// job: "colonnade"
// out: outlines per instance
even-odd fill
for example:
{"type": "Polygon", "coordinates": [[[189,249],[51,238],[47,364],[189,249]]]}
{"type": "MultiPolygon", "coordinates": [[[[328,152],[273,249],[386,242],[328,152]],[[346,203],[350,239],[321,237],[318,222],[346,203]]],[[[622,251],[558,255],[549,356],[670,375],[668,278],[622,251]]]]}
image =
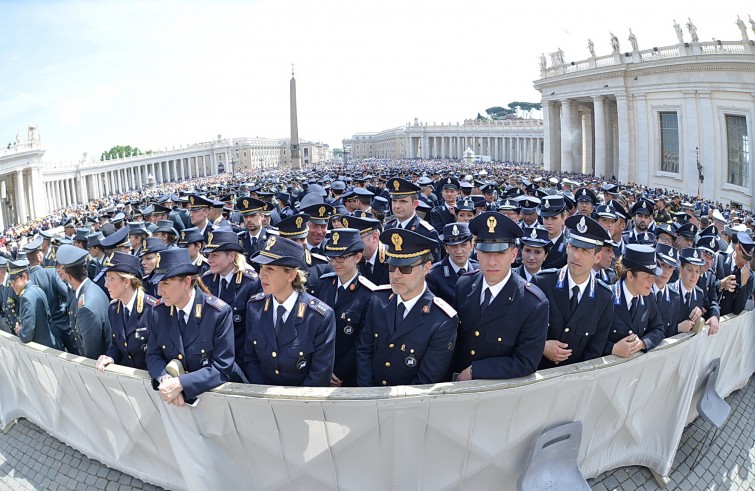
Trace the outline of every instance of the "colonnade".
{"type": "Polygon", "coordinates": [[[614,176],[627,180],[626,167],[617,164],[628,161],[627,144],[620,145],[619,137],[627,138],[628,128],[628,103],[625,95],[597,95],[582,99],[567,99],[552,101],[543,101],[543,117],[547,135],[544,152],[546,170],[582,173],[608,177],[614,176]]]}
{"type": "MultiPolygon", "coordinates": [[[[219,172],[219,166],[228,161],[226,154],[215,156],[210,154],[171,159],[155,162],[136,162],[128,166],[98,172],[96,168],[77,171],[75,177],[68,177],[71,173],[66,173],[64,178],[52,180],[45,183],[45,189],[51,210],[86,202],[100,197],[140,190],[146,186],[159,185],[168,182],[215,175],[219,172]]],[[[107,162],[99,162],[100,166],[107,166],[107,162]]],[[[228,171],[232,169],[222,169],[228,171]]]]}
{"type": "Polygon", "coordinates": [[[416,158],[459,159],[463,158],[465,149],[470,148],[476,155],[489,156],[493,161],[530,162],[536,164],[542,163],[544,137],[540,136],[422,136],[418,137],[409,137],[408,158],[416,158]]]}

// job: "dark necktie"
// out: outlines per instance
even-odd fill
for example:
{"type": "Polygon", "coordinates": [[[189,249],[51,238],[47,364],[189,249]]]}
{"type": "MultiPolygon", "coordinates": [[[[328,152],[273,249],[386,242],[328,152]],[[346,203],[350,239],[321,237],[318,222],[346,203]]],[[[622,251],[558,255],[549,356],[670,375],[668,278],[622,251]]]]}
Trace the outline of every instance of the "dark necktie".
{"type": "Polygon", "coordinates": [[[339,298],[343,298],[342,296],[344,295],[346,291],[344,286],[337,287],[336,298],[335,297],[336,302],[339,300],[339,298]]]}
{"type": "Polygon", "coordinates": [[[404,317],[405,310],[405,306],[403,303],[399,302],[397,306],[396,319],[395,325],[397,326],[403,321],[404,317]]]}
{"type": "Polygon", "coordinates": [[[279,333],[282,327],[284,322],[283,317],[286,312],[285,306],[281,305],[280,304],[277,308],[277,316],[275,324],[275,328],[276,334],[279,333]]]}
{"type": "Polygon", "coordinates": [[[464,267],[458,269],[457,275],[460,276],[464,275],[466,272],[466,268],[462,268],[464,267]]]}
{"type": "Polygon", "coordinates": [[[180,332],[182,336],[183,337],[185,333],[186,325],[185,319],[185,315],[183,311],[178,311],[177,318],[178,316],[178,321],[180,332]]]}
{"type": "Polygon", "coordinates": [[[632,298],[632,300],[630,310],[630,317],[633,321],[636,314],[638,308],[639,300],[639,296],[632,298]]]}
{"type": "Polygon", "coordinates": [[[257,237],[251,237],[251,245],[252,249],[256,251],[257,239],[258,241],[257,237]]]}
{"type": "Polygon", "coordinates": [[[371,262],[367,262],[366,265],[367,273],[371,280],[371,278],[373,274],[373,265],[371,262]]]}
{"type": "Polygon", "coordinates": [[[659,307],[662,303],[663,299],[663,292],[659,290],[656,295],[657,295],[657,301],[659,305],[659,307]]]}
{"type": "Polygon", "coordinates": [[[220,297],[225,294],[226,291],[228,287],[228,281],[224,278],[222,279],[221,280],[221,286],[220,291],[218,297],[220,297]]]}
{"type": "Polygon", "coordinates": [[[575,285],[572,289],[572,294],[570,300],[570,315],[573,315],[578,305],[579,299],[579,287],[575,285]]]}
{"type": "Polygon", "coordinates": [[[690,306],[691,292],[687,292],[685,295],[685,299],[684,301],[685,305],[689,307],[690,306]]]}
{"type": "Polygon", "coordinates": [[[489,305],[491,301],[492,295],[490,288],[486,288],[484,292],[484,297],[481,306],[480,311],[481,315],[485,312],[489,305]]]}

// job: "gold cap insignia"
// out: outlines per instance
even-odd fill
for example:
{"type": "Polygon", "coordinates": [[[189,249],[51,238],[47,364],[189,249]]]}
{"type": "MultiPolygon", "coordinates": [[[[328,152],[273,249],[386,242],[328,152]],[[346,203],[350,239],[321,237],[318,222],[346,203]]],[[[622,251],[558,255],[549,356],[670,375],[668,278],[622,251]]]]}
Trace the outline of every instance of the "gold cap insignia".
{"type": "Polygon", "coordinates": [[[349,226],[348,222],[346,218],[344,218],[341,220],[345,228],[349,228],[349,226]]]}
{"type": "Polygon", "coordinates": [[[207,247],[211,247],[213,246],[212,242],[214,238],[214,237],[213,233],[209,233],[208,236],[208,238],[207,247]]]}
{"type": "Polygon", "coordinates": [[[155,261],[155,269],[158,269],[160,266],[161,256],[159,252],[156,254],[155,261]]]}
{"type": "Polygon", "coordinates": [[[190,201],[192,205],[194,204],[195,200],[194,196],[191,196],[190,199],[190,201]]]}
{"type": "Polygon", "coordinates": [[[398,180],[394,180],[393,183],[394,190],[397,191],[400,189],[400,182],[398,180]]]}
{"type": "Polygon", "coordinates": [[[296,218],[295,222],[297,229],[301,228],[302,226],[303,221],[303,217],[299,216],[301,217],[297,217],[297,220],[296,218]]]}
{"type": "Polygon", "coordinates": [[[324,216],[326,212],[326,208],[323,206],[322,206],[318,209],[318,213],[320,217],[324,217],[324,216]]]}
{"type": "Polygon", "coordinates": [[[243,205],[245,209],[248,209],[249,207],[249,203],[247,199],[244,199],[243,201],[243,205]]]}
{"type": "Polygon", "coordinates": [[[274,236],[270,236],[265,247],[265,248],[266,251],[270,251],[272,247],[275,243],[276,241],[276,237],[274,236]]]}
{"type": "Polygon", "coordinates": [[[147,242],[145,238],[142,243],[142,247],[145,249],[147,249],[147,242]]]}
{"type": "Polygon", "coordinates": [[[495,228],[497,225],[497,221],[495,217],[494,216],[490,216],[487,220],[488,232],[492,234],[493,233],[495,233],[495,228]]]}
{"type": "Polygon", "coordinates": [[[337,245],[338,241],[340,238],[340,234],[337,232],[332,235],[332,241],[333,245],[337,245]]]}
{"type": "Polygon", "coordinates": [[[402,246],[403,240],[399,233],[393,233],[391,237],[391,241],[394,246],[396,251],[402,251],[402,246]]]}

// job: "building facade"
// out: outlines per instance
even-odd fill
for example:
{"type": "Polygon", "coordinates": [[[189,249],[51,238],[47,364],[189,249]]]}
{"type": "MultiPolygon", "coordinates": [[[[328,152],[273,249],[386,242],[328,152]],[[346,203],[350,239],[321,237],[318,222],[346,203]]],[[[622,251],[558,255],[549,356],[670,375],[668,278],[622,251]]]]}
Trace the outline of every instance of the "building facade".
{"type": "Polygon", "coordinates": [[[552,56],[553,65],[546,66],[544,56],[541,60],[541,78],[533,84],[541,92],[545,135],[544,166],[549,170],[586,173],[675,191],[727,203],[737,203],[752,209],[755,178],[750,140],[755,128],[755,44],[747,39],[734,42],[683,42],[680,35],[680,43],[671,46],[621,53],[616,48],[614,53],[577,62],[563,63],[563,56],[552,56]]]}
{"type": "MultiPolygon", "coordinates": [[[[226,139],[219,137],[214,141],[151,152],[147,154],[111,160],[59,163],[43,162],[44,149],[40,142],[34,127],[29,127],[29,141],[22,143],[17,136],[15,143],[0,151],[0,228],[45,216],[53,210],[84,203],[96,198],[143,188],[162,183],[238,171],[264,170],[290,164],[291,139],[240,138],[226,139]]],[[[332,153],[326,143],[302,141],[300,145],[303,164],[313,164],[332,159],[332,153]]]]}
{"type": "Polygon", "coordinates": [[[489,156],[493,161],[528,162],[538,164],[542,162],[544,143],[543,121],[539,120],[514,120],[486,121],[468,120],[461,124],[434,124],[422,123],[415,119],[414,123],[374,133],[358,133],[342,141],[348,157],[355,160],[372,158],[391,159],[409,159],[413,158],[436,159],[463,159],[465,149],[470,148],[476,155],[489,156]]]}

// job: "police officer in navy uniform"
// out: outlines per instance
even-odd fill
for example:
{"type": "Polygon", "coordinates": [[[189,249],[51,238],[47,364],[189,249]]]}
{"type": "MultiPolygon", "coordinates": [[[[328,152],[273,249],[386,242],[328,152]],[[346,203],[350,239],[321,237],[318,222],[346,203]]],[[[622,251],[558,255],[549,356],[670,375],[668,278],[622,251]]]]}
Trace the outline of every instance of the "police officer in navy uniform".
{"type": "Polygon", "coordinates": [[[249,197],[241,197],[236,202],[236,207],[239,211],[243,221],[245,229],[238,234],[239,240],[244,250],[244,255],[248,259],[263,247],[267,237],[267,232],[263,230],[261,222],[262,214],[269,204],[261,200],[249,197]]]}
{"type": "Polygon", "coordinates": [[[484,212],[473,219],[469,224],[470,230],[476,238],[480,270],[465,275],[457,282],[456,301],[455,305],[460,317],[459,338],[454,363],[454,371],[459,373],[458,380],[511,378],[526,376],[535,372],[542,357],[547,332],[549,303],[544,293],[536,286],[512,272],[511,266],[517,255],[517,241],[522,235],[522,229],[507,217],[497,212],[484,212]]]}
{"type": "Polygon", "coordinates": [[[151,281],[158,284],[158,293],[161,297],[154,307],[152,316],[148,323],[150,330],[146,358],[147,368],[153,380],[153,389],[158,390],[165,403],[181,406],[193,403],[199,395],[229,381],[245,381],[234,360],[234,348],[232,310],[225,302],[209,294],[198,275],[198,270],[189,260],[188,251],[180,248],[170,248],[159,253],[156,270],[151,281]],[[176,367],[168,372],[169,364],[176,367]]]}
{"type": "Polygon", "coordinates": [[[432,225],[439,234],[443,232],[445,225],[456,222],[456,213],[455,208],[456,202],[460,189],[459,182],[456,178],[450,177],[441,180],[442,184],[442,193],[443,203],[434,207],[430,213],[430,221],[432,225]]]}
{"type": "Polygon", "coordinates": [[[45,268],[54,268],[55,264],[55,259],[56,247],[52,243],[55,234],[48,231],[41,231],[40,234],[43,240],[42,250],[44,254],[44,258],[41,265],[45,268]]]}
{"type": "Polygon", "coordinates": [[[190,218],[192,226],[197,227],[202,235],[207,239],[209,232],[215,228],[209,219],[209,210],[213,205],[213,201],[201,195],[194,194],[189,196],[189,206],[190,218]]]}
{"type": "Polygon", "coordinates": [[[244,354],[244,371],[250,383],[273,385],[304,386],[326,386],[330,384],[334,366],[336,327],[334,312],[328,305],[307,293],[305,289],[307,267],[304,261],[305,252],[301,244],[280,236],[270,236],[264,248],[251,259],[258,269],[263,292],[251,298],[247,306],[247,335],[244,354]]]}
{"type": "Polygon", "coordinates": [[[313,295],[319,279],[325,274],[332,272],[330,264],[326,257],[317,253],[311,253],[306,247],[306,241],[309,231],[308,224],[311,216],[302,212],[281,220],[277,225],[278,236],[290,239],[302,245],[304,253],[304,261],[308,271],[306,288],[309,294],[313,295]]]}
{"type": "Polygon", "coordinates": [[[625,243],[642,243],[641,235],[654,232],[653,217],[654,205],[652,201],[641,197],[630,209],[633,219],[633,229],[626,231],[622,234],[622,241],[625,243]]]}
{"type": "Polygon", "coordinates": [[[108,352],[98,358],[96,368],[102,372],[110,363],[143,370],[147,369],[145,357],[150,330],[149,321],[157,301],[153,296],[146,294],[141,282],[142,278],[140,259],[133,255],[115,252],[111,258],[106,273],[106,284],[113,299],[110,303],[108,313],[112,334],[112,343],[108,352]]]}
{"type": "Polygon", "coordinates": [[[178,244],[179,247],[187,249],[189,253],[192,264],[196,266],[200,273],[200,277],[206,273],[209,269],[209,264],[206,258],[202,253],[206,240],[204,236],[200,233],[198,228],[194,227],[188,227],[181,231],[179,235],[178,244]]]}
{"type": "Polygon", "coordinates": [[[55,349],[60,349],[59,343],[50,330],[50,312],[45,294],[38,286],[29,281],[29,262],[24,259],[14,261],[8,261],[7,267],[10,284],[19,299],[19,313],[18,320],[14,327],[14,332],[25,344],[31,341],[55,349]]]}
{"type": "Polygon", "coordinates": [[[477,261],[470,258],[473,247],[472,241],[473,237],[467,223],[448,223],[443,228],[443,233],[439,238],[444,245],[446,254],[443,260],[434,263],[427,277],[427,285],[433,293],[452,305],[456,291],[456,284],[459,278],[466,273],[480,269],[477,261]]]}
{"type": "Polygon", "coordinates": [[[104,268],[109,264],[109,260],[114,252],[130,253],[131,249],[131,245],[128,238],[128,228],[124,227],[105,237],[100,242],[105,251],[105,257],[103,261],[103,267],[94,278],[92,281],[99,286],[104,293],[109,297],[109,293],[105,285],[105,273],[104,268]]]}
{"type": "Polygon", "coordinates": [[[458,318],[453,308],[446,302],[432,293],[427,286],[425,278],[432,266],[432,250],[434,239],[406,229],[395,228],[384,231],[379,239],[388,246],[386,252],[391,288],[377,292],[370,301],[366,322],[357,343],[357,382],[359,386],[403,385],[427,384],[440,382],[446,379],[452,358],[457,334],[458,318]]]}
{"type": "Polygon", "coordinates": [[[549,318],[547,339],[539,369],[576,363],[601,357],[611,328],[613,313],[613,297],[610,287],[595,277],[593,267],[598,261],[605,241],[610,240],[608,232],[595,221],[583,215],[575,215],[566,220],[569,236],[566,249],[567,263],[563,268],[543,270],[532,280],[547,296],[549,303],[549,318]]]}
{"type": "Polygon", "coordinates": [[[547,256],[542,266],[543,269],[558,268],[565,266],[567,262],[566,245],[566,240],[564,232],[564,224],[567,214],[566,205],[563,196],[548,196],[541,199],[540,210],[540,214],[544,227],[549,231],[549,238],[552,244],[550,248],[547,256]]]}
{"type": "Polygon", "coordinates": [[[657,265],[655,248],[647,245],[627,244],[623,255],[617,264],[617,275],[619,279],[612,287],[614,310],[612,326],[604,351],[604,355],[612,354],[622,357],[629,357],[641,350],[646,352],[655,348],[665,336],[663,322],[656,299],[652,295],[653,277],[663,272],[657,265]]]}
{"type": "Polygon", "coordinates": [[[441,258],[440,247],[438,240],[438,233],[432,225],[426,221],[419,218],[416,212],[417,207],[419,204],[419,195],[420,187],[413,183],[401,178],[393,178],[388,181],[387,186],[390,192],[392,211],[395,218],[385,225],[385,230],[393,228],[400,228],[416,232],[427,237],[436,242],[436,246],[432,248],[433,261],[439,261],[441,258]]]}
{"type": "Polygon", "coordinates": [[[747,232],[737,232],[736,237],[737,241],[733,253],[724,256],[723,269],[725,277],[733,276],[733,282],[723,285],[719,302],[722,315],[733,314],[738,316],[745,308],[747,300],[753,295],[753,276],[751,270],[751,263],[755,249],[755,243],[747,232]]]}
{"type": "Polygon", "coordinates": [[[670,337],[679,333],[679,308],[680,298],[678,290],[675,285],[669,282],[674,273],[679,266],[679,261],[678,252],[671,245],[658,243],[656,246],[656,256],[658,265],[662,270],[660,274],[655,276],[655,283],[653,286],[652,293],[658,305],[664,328],[665,337],[670,337]]]}
{"type": "Polygon", "coordinates": [[[520,238],[521,248],[521,264],[513,271],[530,283],[533,276],[541,271],[544,261],[547,256],[549,251],[553,244],[549,238],[548,231],[542,225],[536,224],[531,227],[524,227],[522,237],[520,238]]]}
{"type": "Polygon", "coordinates": [[[71,325],[71,332],[76,349],[74,353],[95,360],[109,349],[111,342],[111,330],[108,315],[109,300],[103,291],[87,277],[86,261],[87,251],[71,245],[62,245],[58,250],[56,258],[57,263],[63,267],[62,279],[68,283],[72,291],[69,297],[69,318],[71,325]]]}
{"type": "Polygon", "coordinates": [[[231,306],[233,312],[234,334],[234,343],[237,363],[239,367],[243,367],[243,357],[244,343],[246,339],[246,305],[252,295],[258,293],[260,288],[256,273],[247,264],[243,249],[239,242],[237,234],[229,230],[217,229],[210,233],[204,251],[207,255],[210,268],[202,277],[203,282],[212,294],[231,306]]]}
{"type": "Polygon", "coordinates": [[[705,292],[700,288],[698,280],[701,276],[703,266],[705,265],[705,261],[702,257],[702,251],[697,248],[684,248],[679,253],[679,257],[681,265],[679,269],[679,279],[674,282],[674,287],[678,292],[680,297],[680,301],[678,313],[679,325],[679,332],[688,332],[699,317],[705,317],[705,292]]]}
{"type": "Polygon", "coordinates": [[[366,319],[368,303],[374,293],[389,286],[378,287],[358,272],[358,265],[362,259],[364,244],[359,230],[347,228],[335,229],[324,246],[324,252],[331,262],[334,272],[323,275],[315,291],[315,296],[327,304],[334,310],[336,323],[335,363],[330,385],[336,387],[356,385],[356,354],[355,345],[366,319]]]}
{"type": "Polygon", "coordinates": [[[59,346],[63,349],[74,350],[70,329],[70,324],[66,307],[69,289],[53,268],[43,268],[40,263],[43,259],[41,248],[43,240],[39,237],[23,247],[30,265],[29,272],[29,281],[40,287],[45,294],[50,312],[50,329],[59,346]]]}
{"type": "Polygon", "coordinates": [[[373,218],[364,218],[349,215],[341,217],[341,222],[344,227],[358,229],[365,246],[363,253],[363,258],[359,265],[359,273],[377,285],[384,285],[389,283],[389,277],[386,263],[385,262],[386,257],[385,254],[386,246],[380,242],[379,236],[382,231],[382,226],[380,221],[373,218]]]}
{"type": "Polygon", "coordinates": [[[701,270],[701,274],[697,284],[703,291],[704,296],[703,307],[703,312],[706,323],[710,325],[709,334],[715,334],[719,329],[720,308],[718,300],[720,292],[719,291],[720,281],[717,275],[714,267],[716,263],[716,253],[718,250],[717,241],[714,241],[715,237],[701,235],[696,244],[696,248],[700,250],[703,263],[701,270]],[[707,254],[708,259],[704,258],[707,254]]]}
{"type": "MultiPolygon", "coordinates": [[[[330,217],[334,216],[336,210],[332,205],[322,202],[322,198],[315,197],[319,202],[299,208],[301,212],[309,215],[309,221],[307,225],[308,231],[305,242],[305,246],[311,254],[323,255],[323,247],[327,231],[327,227],[330,217]]],[[[309,193],[302,202],[304,204],[312,200],[313,193],[309,193]]]]}
{"type": "Polygon", "coordinates": [[[576,214],[586,215],[584,216],[592,217],[594,207],[598,205],[598,200],[596,194],[590,189],[586,187],[582,187],[576,191],[574,195],[576,203],[576,214]]]}
{"type": "Polygon", "coordinates": [[[157,254],[169,248],[165,244],[163,240],[157,237],[151,237],[144,240],[142,245],[139,247],[140,252],[138,256],[141,266],[142,279],[144,283],[143,287],[146,293],[151,296],[157,298],[156,286],[151,280],[156,268],[157,260],[157,254]]]}

